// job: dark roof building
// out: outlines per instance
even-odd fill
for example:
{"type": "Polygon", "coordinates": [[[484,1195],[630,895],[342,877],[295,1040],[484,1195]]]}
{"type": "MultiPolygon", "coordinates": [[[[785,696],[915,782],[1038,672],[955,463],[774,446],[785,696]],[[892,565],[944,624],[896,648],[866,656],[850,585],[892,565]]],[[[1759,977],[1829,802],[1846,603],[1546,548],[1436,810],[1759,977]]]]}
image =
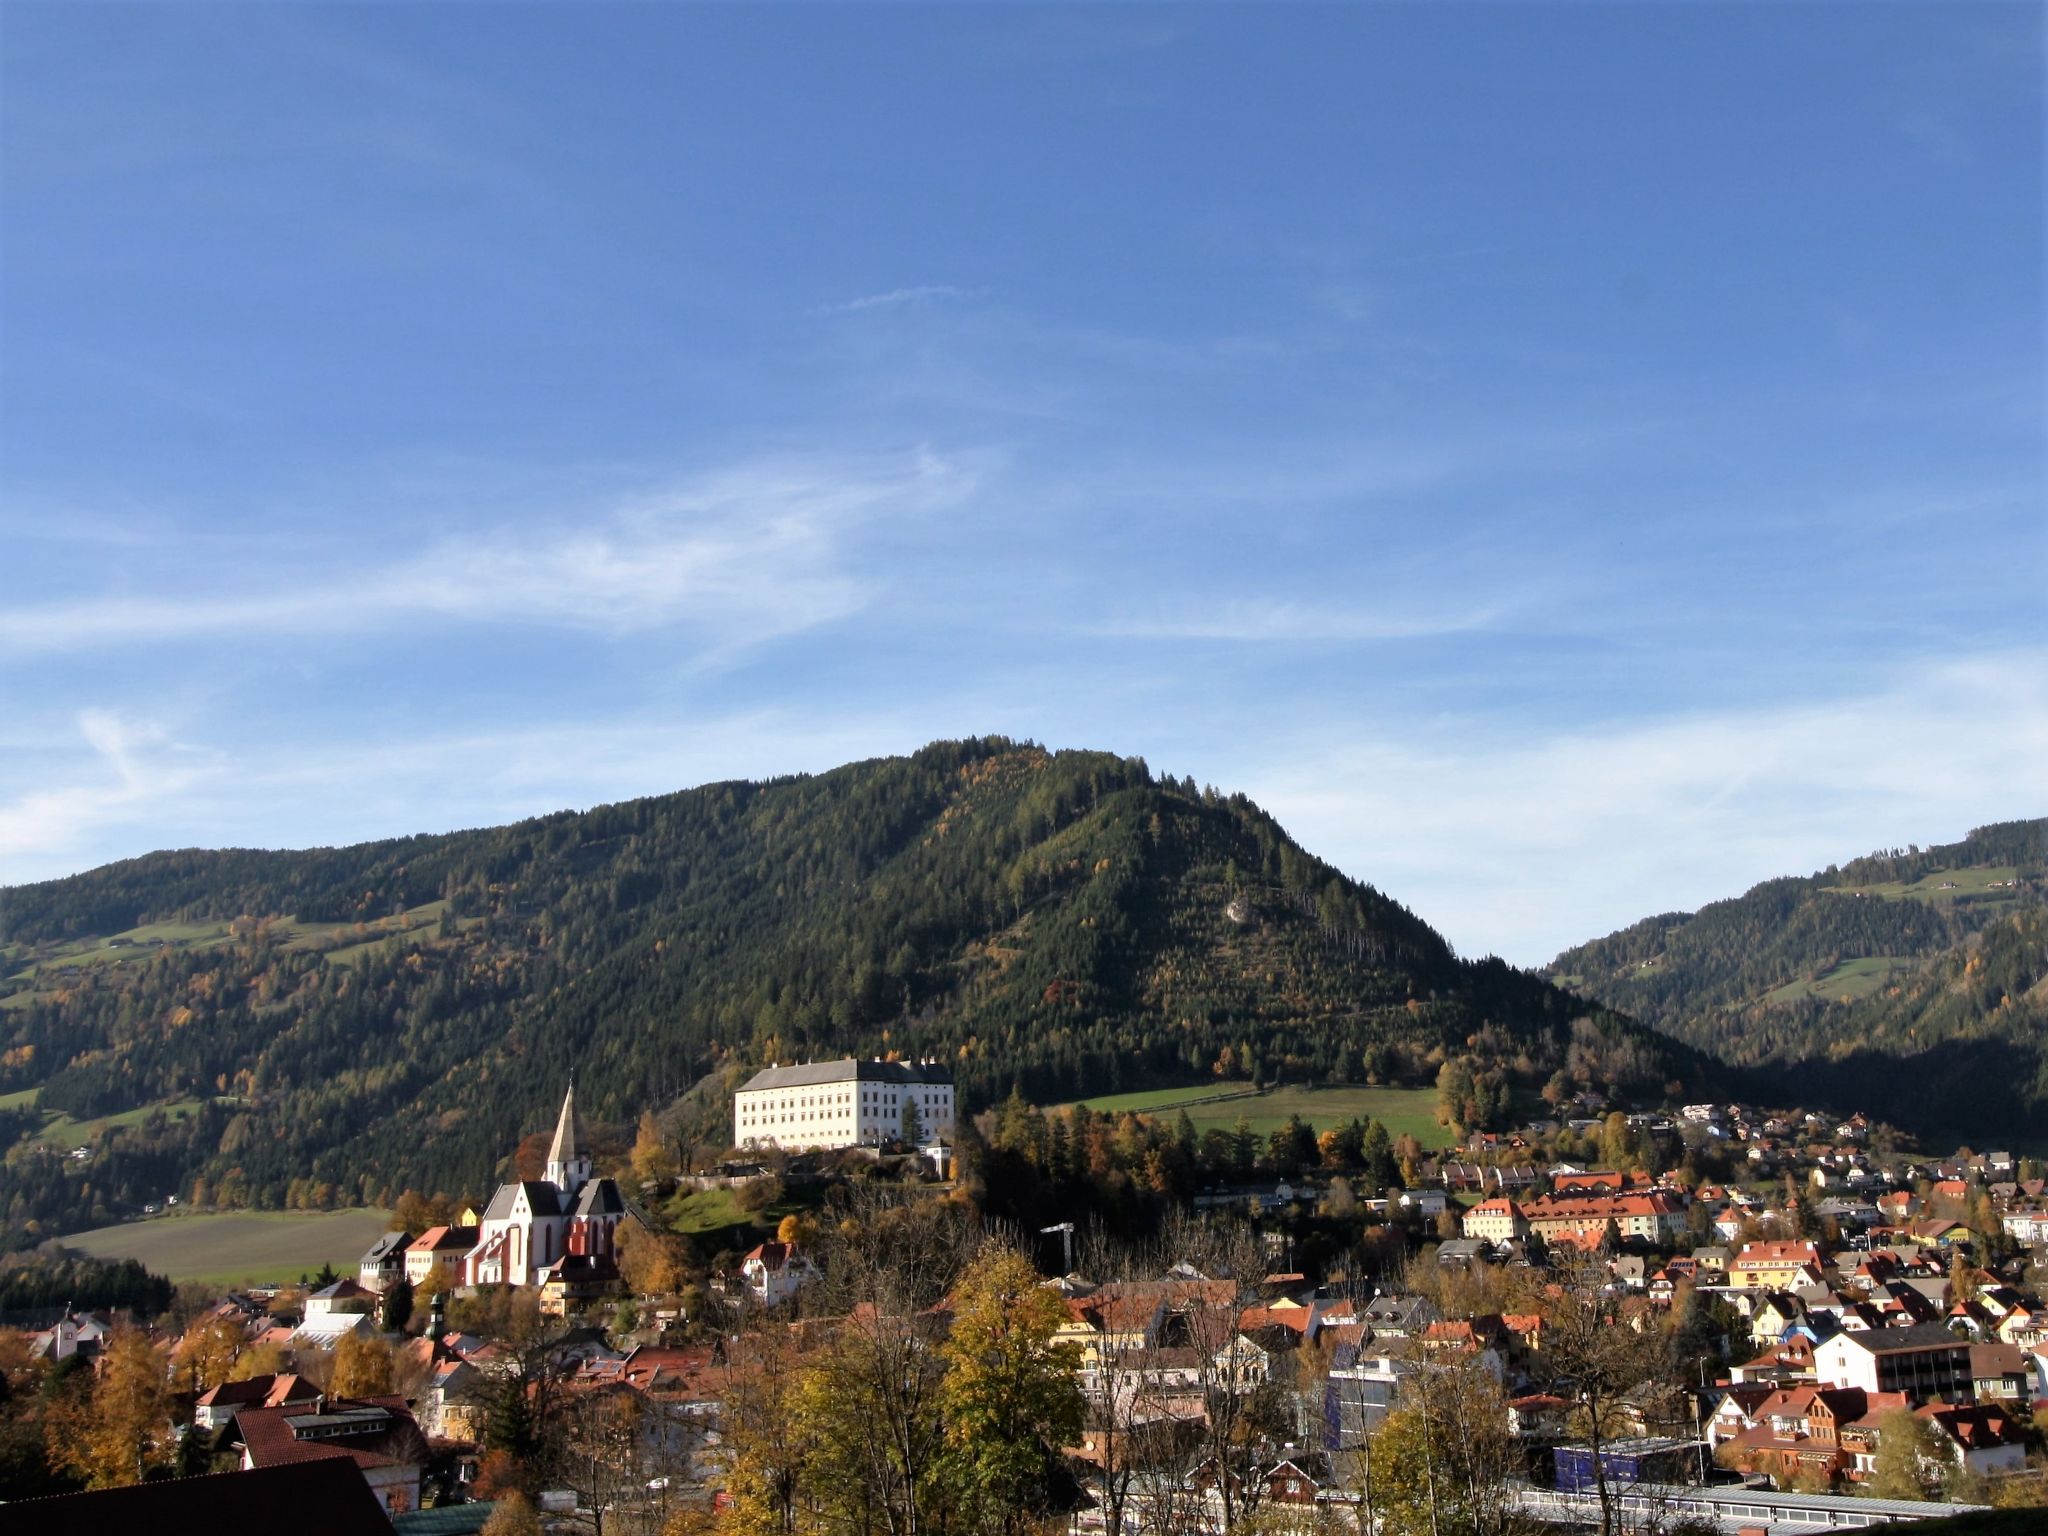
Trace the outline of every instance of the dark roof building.
{"type": "Polygon", "coordinates": [[[102,1532],[133,1536],[277,1536],[392,1536],[392,1523],[360,1474],[344,1460],[320,1459],[248,1471],[148,1482],[132,1486],[7,1503],[4,1524],[9,1531],[62,1533],[66,1536],[102,1532]]]}
{"type": "Polygon", "coordinates": [[[772,1066],[756,1073],[737,1091],[750,1092],[856,1082],[905,1085],[914,1084],[952,1085],[953,1077],[950,1069],[937,1061],[915,1062],[870,1060],[847,1058],[836,1061],[772,1066]]]}

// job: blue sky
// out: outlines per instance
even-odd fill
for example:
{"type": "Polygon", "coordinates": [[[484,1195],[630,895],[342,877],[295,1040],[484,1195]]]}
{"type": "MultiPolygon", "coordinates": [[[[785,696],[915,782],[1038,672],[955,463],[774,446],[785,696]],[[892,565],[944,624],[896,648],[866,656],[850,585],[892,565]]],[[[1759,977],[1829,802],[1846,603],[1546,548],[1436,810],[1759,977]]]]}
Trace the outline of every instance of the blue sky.
{"type": "Polygon", "coordinates": [[[0,882],[39,880],[164,845],[302,845],[468,825],[997,732],[1123,752],[1261,800],[1309,847],[1410,903],[1462,949],[1537,964],[1566,944],[1784,872],[2048,809],[2041,12],[2027,5],[1212,8],[9,6],[0,25],[0,882]]]}

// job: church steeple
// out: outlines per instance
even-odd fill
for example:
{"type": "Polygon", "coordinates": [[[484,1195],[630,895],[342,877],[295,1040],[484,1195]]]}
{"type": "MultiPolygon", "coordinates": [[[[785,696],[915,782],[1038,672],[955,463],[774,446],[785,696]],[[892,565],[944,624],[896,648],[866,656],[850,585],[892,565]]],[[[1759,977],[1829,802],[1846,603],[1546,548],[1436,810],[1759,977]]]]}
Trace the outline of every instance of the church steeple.
{"type": "Polygon", "coordinates": [[[579,1149],[582,1139],[574,1101],[573,1077],[564,1099],[546,1166],[546,1179],[562,1190],[565,1196],[572,1196],[591,1176],[590,1158],[579,1149]]]}

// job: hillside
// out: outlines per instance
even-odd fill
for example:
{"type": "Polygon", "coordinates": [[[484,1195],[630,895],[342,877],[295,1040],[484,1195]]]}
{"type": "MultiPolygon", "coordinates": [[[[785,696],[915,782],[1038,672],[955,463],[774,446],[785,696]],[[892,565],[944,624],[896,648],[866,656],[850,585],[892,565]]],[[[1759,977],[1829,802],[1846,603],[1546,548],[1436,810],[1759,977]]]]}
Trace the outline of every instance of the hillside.
{"type": "Polygon", "coordinates": [[[1152,775],[1141,761],[992,741],[949,743],[812,777],[729,784],[491,829],[302,852],[166,852],[5,894],[0,955],[0,1133],[49,1142],[38,1122],[58,1110],[98,1149],[88,1172],[52,1179],[48,1161],[17,1147],[0,1174],[11,1230],[83,1225],[202,1178],[209,1199],[262,1205],[383,1202],[400,1186],[478,1190],[518,1138],[544,1127],[572,1067],[590,1115],[624,1123],[700,1078],[776,1059],[896,1052],[951,1061],[970,1108],[1018,1087],[1045,1100],[1220,1077],[1431,1083],[1447,1055],[1471,1058],[1470,1117],[1486,1122],[1555,1073],[1652,1095],[1710,1072],[1703,1058],[1496,961],[1462,962],[1419,917],[1307,855],[1249,801],[1152,775]]]}
{"type": "Polygon", "coordinates": [[[1871,855],[1808,877],[1771,880],[1734,899],[1647,920],[1558,956],[1546,973],[1557,982],[1633,1015],[1737,1066],[1774,1068],[1800,1064],[1802,1093],[1860,1104],[1916,1129],[1971,1137],[2035,1135],[2048,1104],[2048,909],[2043,906],[2048,820],[2030,820],[1979,828],[1958,844],[1871,855]]]}

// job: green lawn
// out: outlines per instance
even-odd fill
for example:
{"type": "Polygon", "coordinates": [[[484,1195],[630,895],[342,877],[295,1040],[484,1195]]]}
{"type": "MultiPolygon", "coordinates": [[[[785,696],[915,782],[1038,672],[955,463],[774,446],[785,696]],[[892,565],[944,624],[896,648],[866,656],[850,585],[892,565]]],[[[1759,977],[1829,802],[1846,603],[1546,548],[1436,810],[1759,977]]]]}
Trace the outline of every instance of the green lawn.
{"type": "Polygon", "coordinates": [[[86,1144],[100,1130],[138,1125],[160,1110],[171,1120],[189,1119],[200,1108],[202,1101],[195,1099],[148,1105],[87,1121],[77,1121],[61,1112],[48,1121],[41,1131],[33,1133],[32,1140],[67,1149],[86,1144]]]}
{"type": "MultiPolygon", "coordinates": [[[[111,935],[90,937],[55,946],[21,969],[18,976],[42,983],[60,980],[63,968],[110,965],[145,960],[157,954],[159,943],[180,950],[215,947],[233,941],[229,922],[216,921],[192,924],[152,923],[111,935]]],[[[398,914],[365,923],[359,936],[354,921],[330,922],[278,917],[272,919],[272,929],[287,950],[326,949],[331,959],[345,962],[380,944],[387,945],[408,935],[432,936],[447,902],[438,899],[398,914]]],[[[0,1005],[23,1006],[33,993],[19,990],[0,1000],[0,1005]]],[[[19,946],[10,946],[10,955],[27,953],[19,946]]],[[[469,919],[466,927],[481,919],[469,919]]]]}
{"type": "Polygon", "coordinates": [[[1185,1088],[1163,1089],[1109,1095],[1083,1100],[1092,1110],[1109,1114],[1170,1112],[1188,1106],[1192,1118],[1196,1109],[1204,1107],[1197,1101],[1227,1097],[1248,1101],[1256,1092],[1248,1082],[1214,1082],[1185,1088]]]}
{"type": "Polygon", "coordinates": [[[387,1211],[357,1209],[331,1212],[230,1212],[195,1214],[177,1212],[66,1237],[62,1243],[101,1258],[134,1258],[151,1270],[178,1281],[191,1280],[221,1286],[262,1281],[282,1281],[317,1272],[324,1262],[352,1277],[361,1255],[387,1227],[387,1211]]]}
{"type": "Polygon", "coordinates": [[[2012,865],[1939,871],[1910,884],[1890,882],[1846,889],[1852,894],[1874,895],[1893,900],[1908,899],[1932,902],[1976,897],[1994,900],[2015,899],[2016,893],[2010,884],[2018,872],[2012,865]]]}
{"type": "Polygon", "coordinates": [[[39,1087],[30,1087],[0,1096],[0,1110],[14,1109],[26,1106],[35,1100],[40,1091],[39,1087]]]}
{"type": "Polygon", "coordinates": [[[1248,1082],[1209,1084],[1191,1088],[1105,1096],[1083,1100],[1091,1109],[1104,1113],[1139,1112],[1175,1119],[1183,1107],[1199,1133],[1214,1127],[1231,1128],[1242,1114],[1262,1136],[1280,1126],[1295,1113],[1321,1131],[1355,1119],[1379,1119],[1393,1135],[1410,1134],[1429,1149],[1449,1143],[1449,1132],[1435,1121],[1435,1090],[1353,1086],[1288,1086],[1250,1095],[1248,1082]],[[1225,1092],[1240,1096],[1215,1098],[1225,1092]],[[1202,1098],[1213,1099],[1207,1103],[1190,1102],[1202,1098]]]}
{"type": "Polygon", "coordinates": [[[748,1222],[750,1218],[738,1209],[732,1188],[719,1188],[691,1191],[673,1203],[671,1208],[675,1230],[693,1234],[716,1230],[748,1222]]]}
{"type": "Polygon", "coordinates": [[[1819,978],[1811,980],[1802,978],[1779,987],[1766,994],[1765,1002],[1788,1003],[1812,997],[1830,1000],[1858,999],[1875,994],[1897,977],[1905,975],[1920,962],[1911,957],[1880,956],[1853,959],[1841,962],[1819,978]]]}

